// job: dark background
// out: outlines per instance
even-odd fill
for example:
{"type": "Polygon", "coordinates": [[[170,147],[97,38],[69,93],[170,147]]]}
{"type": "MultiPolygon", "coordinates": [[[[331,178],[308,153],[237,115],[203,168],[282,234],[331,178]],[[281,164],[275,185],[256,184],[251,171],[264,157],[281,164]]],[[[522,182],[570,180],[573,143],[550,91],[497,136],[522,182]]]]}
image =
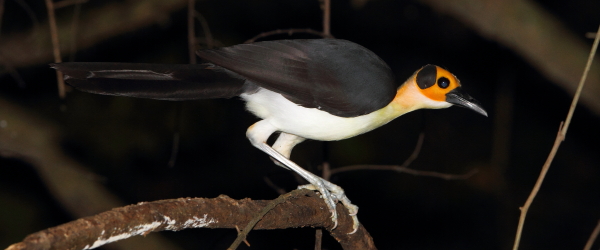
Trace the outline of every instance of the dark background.
{"type": "MultiPolygon", "coordinates": [[[[356,164],[400,164],[411,154],[420,132],[426,133],[420,156],[409,166],[414,169],[459,174],[478,168],[478,174],[467,180],[452,181],[384,171],[355,171],[332,176],[332,181],[344,188],[351,201],[360,207],[359,218],[381,249],[507,249],[512,245],[521,207],[525,201],[550,150],[560,122],[565,119],[572,97],[506,47],[482,37],[454,18],[434,12],[429,6],[413,1],[373,1],[360,8],[353,8],[349,2],[333,0],[331,27],[334,37],[350,40],[369,48],[387,62],[400,80],[406,79],[421,66],[430,63],[445,67],[459,77],[466,90],[486,108],[491,117],[486,118],[466,109],[425,110],[409,113],[372,132],[339,142],[306,141],[294,149],[292,160],[318,174],[318,165],[327,160],[333,168],[356,164]],[[497,162],[492,162],[497,94],[500,88],[507,89],[512,105],[507,133],[501,135],[509,140],[506,170],[497,171],[497,162]]],[[[273,199],[279,195],[262,180],[267,177],[280,187],[291,190],[299,184],[290,172],[274,165],[265,154],[252,147],[245,137],[245,130],[258,119],[245,111],[240,99],[192,101],[181,103],[94,95],[72,90],[64,101],[57,98],[55,72],[45,64],[16,69],[26,86],[20,86],[9,73],[0,76],[0,96],[58,125],[63,134],[61,144],[66,153],[86,166],[103,185],[127,203],[184,197],[215,197],[223,193],[233,198],[273,199]],[[181,138],[175,168],[168,167],[174,131],[179,130],[181,138]]],[[[576,112],[568,134],[530,211],[524,232],[521,249],[581,249],[600,217],[600,146],[600,118],[581,104],[576,112]]],[[[31,164],[16,158],[0,158],[0,248],[19,241],[28,234],[76,219],[54,199],[31,164]]],[[[317,1],[275,0],[246,1],[210,0],[197,2],[197,9],[207,20],[215,39],[224,45],[238,44],[262,32],[288,28],[322,29],[322,14],[317,1]]],[[[170,15],[168,20],[107,40],[77,53],[75,60],[101,62],[188,63],[186,9],[170,15]]],[[[579,1],[537,1],[580,37],[598,27],[600,4],[596,1],[579,1]]],[[[248,238],[254,249],[313,249],[314,228],[266,231],[253,231],[248,238]]],[[[162,233],[184,249],[226,249],[237,233],[233,230],[196,229],[162,233]]],[[[30,21],[15,2],[7,1],[2,34],[8,35],[30,28],[30,21]]],[[[47,19],[43,1],[25,1],[40,20],[47,19]]],[[[333,239],[327,235],[324,245],[325,249],[341,249],[333,239]]],[[[83,11],[100,6],[110,1],[91,1],[83,5],[83,11]]],[[[316,38],[309,35],[295,35],[290,38],[316,38]]],[[[287,34],[267,38],[285,39],[287,34]]]]}

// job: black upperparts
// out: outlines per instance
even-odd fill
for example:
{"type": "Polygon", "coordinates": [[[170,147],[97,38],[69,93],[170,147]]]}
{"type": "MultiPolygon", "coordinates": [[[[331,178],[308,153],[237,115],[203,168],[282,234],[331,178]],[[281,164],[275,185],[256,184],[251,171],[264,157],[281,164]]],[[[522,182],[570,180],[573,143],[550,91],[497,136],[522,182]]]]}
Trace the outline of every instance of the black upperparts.
{"type": "Polygon", "coordinates": [[[201,50],[196,53],[203,59],[239,74],[259,86],[281,94],[294,103],[310,108],[317,108],[337,116],[346,117],[354,117],[370,113],[386,106],[392,101],[396,93],[398,86],[388,65],[372,52],[362,46],[345,40],[333,39],[314,39],[310,40],[288,40],[268,41],[249,44],[244,44],[213,50],[201,50]]]}

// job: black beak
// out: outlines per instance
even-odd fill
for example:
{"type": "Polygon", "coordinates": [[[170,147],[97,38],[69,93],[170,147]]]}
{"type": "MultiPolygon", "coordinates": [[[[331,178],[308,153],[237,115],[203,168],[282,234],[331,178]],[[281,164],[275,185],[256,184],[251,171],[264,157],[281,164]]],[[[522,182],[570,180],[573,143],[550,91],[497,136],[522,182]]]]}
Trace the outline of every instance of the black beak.
{"type": "Polygon", "coordinates": [[[461,87],[457,87],[451,91],[446,94],[446,102],[462,107],[470,109],[474,111],[487,117],[487,112],[484,110],[479,102],[463,91],[461,87]]]}

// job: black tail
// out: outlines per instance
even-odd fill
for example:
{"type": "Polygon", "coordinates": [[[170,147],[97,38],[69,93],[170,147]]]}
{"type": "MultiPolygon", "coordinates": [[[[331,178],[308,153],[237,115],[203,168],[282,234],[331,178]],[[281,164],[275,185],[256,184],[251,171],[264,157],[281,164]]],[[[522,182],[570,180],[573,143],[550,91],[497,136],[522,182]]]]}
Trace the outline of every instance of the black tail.
{"type": "Polygon", "coordinates": [[[51,64],[51,67],[64,73],[66,82],[76,88],[83,91],[98,94],[136,97],[166,100],[186,100],[220,98],[231,98],[244,92],[245,79],[230,71],[210,63],[200,64],[149,64],[68,62],[51,64]]]}

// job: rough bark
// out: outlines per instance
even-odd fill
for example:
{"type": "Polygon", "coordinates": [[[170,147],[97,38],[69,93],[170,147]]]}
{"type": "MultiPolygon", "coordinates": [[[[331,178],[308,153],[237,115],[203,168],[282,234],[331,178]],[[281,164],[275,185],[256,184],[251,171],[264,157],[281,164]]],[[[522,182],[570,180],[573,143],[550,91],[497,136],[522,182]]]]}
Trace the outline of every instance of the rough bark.
{"type": "MultiPolygon", "coordinates": [[[[37,249],[91,249],[106,244],[138,235],[146,235],[150,233],[166,230],[177,231],[190,228],[242,228],[271,201],[246,199],[235,200],[223,195],[213,199],[199,198],[184,198],[151,202],[146,202],[119,208],[93,216],[83,218],[29,235],[21,242],[9,246],[6,250],[37,249]]],[[[362,225],[356,233],[348,234],[352,229],[352,220],[344,206],[338,206],[339,226],[332,231],[333,224],[325,204],[313,191],[305,190],[298,190],[284,202],[276,206],[265,215],[256,225],[254,229],[281,229],[295,227],[325,227],[345,249],[375,249],[372,239],[362,225]]]]}

